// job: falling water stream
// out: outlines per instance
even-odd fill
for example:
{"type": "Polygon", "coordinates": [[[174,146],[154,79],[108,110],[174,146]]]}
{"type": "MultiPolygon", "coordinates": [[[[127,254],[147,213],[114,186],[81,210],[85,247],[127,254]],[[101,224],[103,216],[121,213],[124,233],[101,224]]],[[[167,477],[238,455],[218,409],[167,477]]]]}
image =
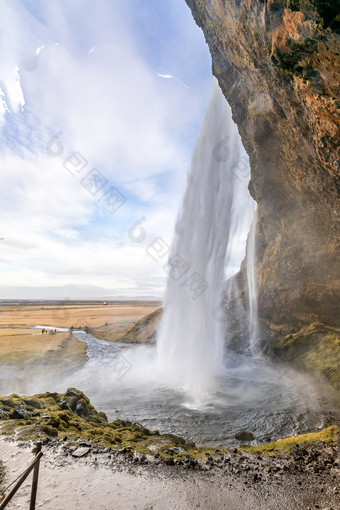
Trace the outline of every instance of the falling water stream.
{"type": "Polygon", "coordinates": [[[255,208],[248,239],[246,259],[247,269],[248,295],[248,314],[249,336],[249,341],[250,351],[252,355],[260,355],[260,350],[258,344],[259,337],[258,316],[257,291],[255,271],[256,263],[256,239],[257,217],[257,211],[255,208]]]}
{"type": "Polygon", "coordinates": [[[169,276],[166,294],[163,305],[164,311],[158,335],[158,362],[160,374],[166,383],[182,388],[199,400],[206,393],[214,390],[216,376],[223,374],[223,355],[224,339],[223,324],[215,318],[214,313],[221,300],[224,287],[224,263],[230,233],[235,181],[238,177],[238,162],[242,154],[240,139],[235,125],[232,120],[230,109],[215,80],[212,94],[195,147],[182,209],[177,220],[175,235],[169,260],[169,276]]]}
{"type": "Polygon", "coordinates": [[[257,305],[255,275],[255,243],[256,221],[255,204],[248,194],[246,207],[240,207],[238,190],[241,184],[249,181],[249,161],[245,154],[236,125],[233,121],[231,110],[215,79],[212,94],[195,147],[184,200],[176,225],[175,235],[169,260],[169,276],[166,294],[163,305],[164,311],[158,334],[158,364],[161,376],[166,383],[188,392],[198,404],[216,389],[217,379],[225,372],[223,352],[225,340],[224,323],[215,316],[223,295],[225,263],[229,242],[240,233],[234,230],[242,214],[253,218],[248,244],[247,271],[249,287],[249,308],[250,344],[252,352],[256,349],[257,337],[257,305]]]}

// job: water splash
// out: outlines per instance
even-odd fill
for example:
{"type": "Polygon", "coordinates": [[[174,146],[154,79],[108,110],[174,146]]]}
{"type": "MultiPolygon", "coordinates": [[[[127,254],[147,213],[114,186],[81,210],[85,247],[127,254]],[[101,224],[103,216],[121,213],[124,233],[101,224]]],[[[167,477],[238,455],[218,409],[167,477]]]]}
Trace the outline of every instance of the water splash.
{"type": "Polygon", "coordinates": [[[195,147],[186,191],[175,229],[175,235],[169,260],[169,276],[166,294],[163,305],[164,313],[158,332],[158,365],[160,377],[168,384],[185,390],[200,401],[204,395],[216,389],[216,378],[224,373],[223,361],[224,339],[223,322],[215,317],[220,305],[224,289],[224,269],[227,247],[234,227],[232,219],[236,208],[235,199],[240,186],[249,180],[249,163],[240,139],[237,128],[232,119],[231,110],[215,80],[212,94],[195,147]]]}

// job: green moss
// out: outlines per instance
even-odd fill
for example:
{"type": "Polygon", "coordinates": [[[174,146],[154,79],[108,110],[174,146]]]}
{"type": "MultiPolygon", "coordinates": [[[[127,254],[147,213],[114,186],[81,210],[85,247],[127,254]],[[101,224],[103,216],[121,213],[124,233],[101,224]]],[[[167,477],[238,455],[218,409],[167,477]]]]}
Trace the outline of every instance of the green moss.
{"type": "Polygon", "coordinates": [[[307,80],[316,81],[317,76],[316,75],[317,71],[313,69],[313,60],[318,44],[318,39],[310,39],[306,38],[305,40],[297,42],[291,42],[288,50],[284,52],[277,51],[277,56],[280,62],[280,67],[283,71],[307,80]]]}
{"type": "Polygon", "coordinates": [[[318,21],[321,26],[325,29],[329,27],[333,28],[334,21],[338,14],[339,7],[337,1],[331,0],[305,0],[302,2],[299,0],[288,0],[287,7],[290,11],[295,12],[300,11],[304,13],[307,19],[311,17],[318,21]]]}
{"type": "Polygon", "coordinates": [[[338,426],[333,425],[316,433],[311,433],[294,436],[277,440],[277,441],[257,446],[241,445],[237,451],[246,451],[253,454],[260,453],[268,455],[275,455],[279,453],[289,453],[292,449],[295,446],[303,444],[309,444],[321,442],[329,444],[329,443],[333,443],[337,440],[338,432],[338,426]]]}
{"type": "Polygon", "coordinates": [[[148,454],[150,453],[148,449],[144,446],[142,445],[136,444],[134,449],[137,453],[148,454]]]}
{"type": "Polygon", "coordinates": [[[202,446],[198,447],[196,447],[192,449],[190,449],[188,453],[190,458],[192,459],[201,460],[208,458],[208,457],[218,455],[218,453],[216,453],[216,449],[202,446]]]}
{"type": "Polygon", "coordinates": [[[279,360],[293,364],[297,368],[306,370],[314,374],[320,375],[326,378],[335,389],[340,390],[340,332],[316,325],[311,325],[310,327],[293,334],[287,336],[274,338],[270,342],[271,354],[279,360]]]}
{"type": "Polygon", "coordinates": [[[173,434],[167,434],[163,436],[167,438],[168,438],[173,441],[173,443],[177,446],[181,446],[185,444],[185,440],[182,438],[173,434]]]}

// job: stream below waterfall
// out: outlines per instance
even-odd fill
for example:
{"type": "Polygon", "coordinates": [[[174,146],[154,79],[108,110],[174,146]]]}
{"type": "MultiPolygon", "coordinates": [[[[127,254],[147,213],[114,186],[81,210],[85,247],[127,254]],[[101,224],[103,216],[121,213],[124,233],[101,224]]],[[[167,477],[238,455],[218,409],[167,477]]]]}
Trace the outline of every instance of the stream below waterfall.
{"type": "MultiPolygon", "coordinates": [[[[302,433],[322,426],[322,414],[318,404],[318,392],[308,377],[299,373],[267,364],[264,359],[247,356],[228,351],[225,356],[225,375],[219,379],[216,391],[205,396],[199,401],[190,400],[190,396],[186,392],[170,388],[158,383],[156,357],[156,350],[155,346],[137,345],[122,349],[120,345],[97,339],[82,331],[72,332],[78,339],[87,343],[88,360],[84,366],[65,378],[59,385],[58,391],[65,391],[66,386],[74,386],[85,392],[98,410],[106,412],[110,421],[118,418],[140,422],[148,428],[180,435],[199,444],[209,444],[215,446],[236,446],[240,443],[234,439],[235,433],[244,430],[252,432],[256,439],[253,444],[265,442],[297,433],[302,433]]],[[[55,380],[52,385],[54,392],[56,387],[55,380]]]]}

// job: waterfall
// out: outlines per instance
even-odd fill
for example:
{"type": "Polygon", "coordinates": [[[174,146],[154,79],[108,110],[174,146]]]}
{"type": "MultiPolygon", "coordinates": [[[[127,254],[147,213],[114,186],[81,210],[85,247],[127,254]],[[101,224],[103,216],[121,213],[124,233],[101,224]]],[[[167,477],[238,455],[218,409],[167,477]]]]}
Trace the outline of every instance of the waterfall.
{"type": "Polygon", "coordinates": [[[248,297],[248,315],[249,337],[249,341],[250,351],[253,356],[259,354],[258,345],[258,335],[259,337],[258,319],[257,291],[255,270],[256,264],[256,239],[257,217],[257,210],[254,208],[253,218],[247,244],[247,252],[246,261],[247,265],[248,297]]]}
{"type": "MultiPolygon", "coordinates": [[[[231,110],[215,80],[211,98],[195,146],[183,204],[176,223],[175,233],[168,264],[166,268],[169,274],[166,293],[163,305],[164,312],[158,332],[157,355],[159,376],[168,384],[185,390],[197,399],[215,389],[218,376],[223,374],[224,330],[224,323],[216,317],[216,311],[220,306],[224,289],[224,265],[229,240],[235,229],[232,219],[237,208],[236,200],[241,183],[244,189],[249,179],[249,163],[240,139],[237,127],[233,121],[231,110]]],[[[238,221],[240,211],[236,214],[238,221]]]]}

